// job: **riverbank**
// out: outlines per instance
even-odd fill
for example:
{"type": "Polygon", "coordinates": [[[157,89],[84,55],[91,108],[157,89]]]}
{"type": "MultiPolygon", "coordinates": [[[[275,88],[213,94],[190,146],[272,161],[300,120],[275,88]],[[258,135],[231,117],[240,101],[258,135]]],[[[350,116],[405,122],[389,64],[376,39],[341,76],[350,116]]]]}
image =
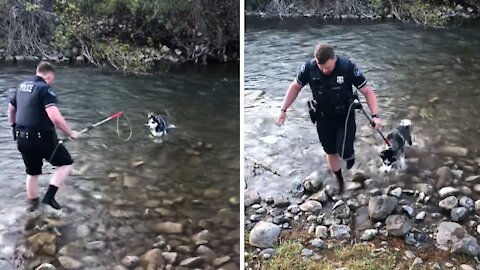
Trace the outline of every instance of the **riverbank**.
{"type": "Polygon", "coordinates": [[[246,1],[246,16],[256,16],[265,18],[272,17],[286,18],[287,17],[316,17],[325,19],[342,20],[394,20],[406,22],[411,21],[420,24],[437,27],[452,24],[460,24],[474,20],[478,21],[480,17],[480,5],[474,1],[458,1],[450,3],[445,3],[438,1],[387,1],[383,0],[369,1],[353,0],[355,1],[324,1],[320,4],[312,2],[298,1],[287,1],[267,0],[263,1],[255,0],[246,1]]]}
{"type": "Polygon", "coordinates": [[[85,1],[39,1],[33,4],[27,1],[8,2],[0,4],[0,61],[13,62],[48,60],[54,62],[88,63],[100,67],[109,66],[120,71],[138,73],[147,72],[153,69],[168,69],[170,65],[189,63],[197,65],[206,65],[212,63],[239,62],[239,2],[234,0],[215,3],[204,1],[177,1],[173,2],[112,0],[100,2],[85,1]]]}

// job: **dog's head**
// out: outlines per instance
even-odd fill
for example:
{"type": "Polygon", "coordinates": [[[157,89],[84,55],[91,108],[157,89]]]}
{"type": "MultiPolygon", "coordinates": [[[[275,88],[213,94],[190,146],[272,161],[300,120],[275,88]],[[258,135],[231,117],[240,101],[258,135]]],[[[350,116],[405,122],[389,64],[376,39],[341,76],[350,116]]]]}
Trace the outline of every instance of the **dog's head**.
{"type": "Polygon", "coordinates": [[[149,113],[148,116],[147,126],[152,130],[156,130],[160,124],[159,120],[158,119],[153,113],[149,113]]]}

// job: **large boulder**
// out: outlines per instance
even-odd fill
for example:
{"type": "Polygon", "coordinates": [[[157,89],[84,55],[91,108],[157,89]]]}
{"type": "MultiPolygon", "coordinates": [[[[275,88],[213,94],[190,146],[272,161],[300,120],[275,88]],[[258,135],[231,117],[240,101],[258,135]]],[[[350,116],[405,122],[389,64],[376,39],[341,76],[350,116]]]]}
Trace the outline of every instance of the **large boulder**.
{"type": "Polygon", "coordinates": [[[260,221],[254,227],[251,231],[249,237],[249,241],[250,245],[261,248],[269,248],[274,246],[278,243],[278,239],[280,232],[280,227],[270,222],[260,221]]]}
{"type": "Polygon", "coordinates": [[[396,198],[384,195],[380,196],[372,197],[369,201],[368,209],[369,217],[373,220],[379,220],[379,221],[383,220],[394,211],[398,204],[398,200],[396,198]]]}

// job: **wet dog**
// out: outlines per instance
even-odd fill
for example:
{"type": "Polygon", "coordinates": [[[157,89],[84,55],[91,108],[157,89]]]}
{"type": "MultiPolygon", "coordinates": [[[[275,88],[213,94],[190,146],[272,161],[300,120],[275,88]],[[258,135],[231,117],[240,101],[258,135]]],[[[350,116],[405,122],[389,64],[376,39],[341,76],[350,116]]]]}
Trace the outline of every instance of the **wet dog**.
{"type": "Polygon", "coordinates": [[[382,162],[381,172],[388,173],[393,167],[397,169],[401,169],[405,168],[405,158],[404,149],[407,142],[411,147],[412,143],[411,126],[411,121],[407,119],[403,119],[398,126],[389,133],[386,138],[390,145],[386,149],[382,151],[380,155],[382,162]]]}
{"type": "Polygon", "coordinates": [[[159,138],[164,136],[168,134],[171,130],[176,128],[176,126],[170,123],[167,117],[163,115],[156,115],[153,113],[149,113],[148,116],[148,120],[147,125],[149,128],[151,133],[154,137],[159,138]]]}

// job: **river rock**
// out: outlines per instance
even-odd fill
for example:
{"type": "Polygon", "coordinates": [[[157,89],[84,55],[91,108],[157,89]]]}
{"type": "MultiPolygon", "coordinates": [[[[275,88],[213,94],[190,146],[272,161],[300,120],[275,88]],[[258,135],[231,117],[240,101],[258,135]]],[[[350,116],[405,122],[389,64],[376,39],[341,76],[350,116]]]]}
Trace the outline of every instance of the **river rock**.
{"type": "Polygon", "coordinates": [[[360,240],[365,241],[370,241],[374,239],[378,234],[378,230],[376,229],[366,229],[362,234],[360,238],[360,240]]]}
{"type": "Polygon", "coordinates": [[[289,199],[285,196],[282,194],[281,194],[278,193],[273,196],[274,204],[273,202],[274,207],[287,207],[290,203],[289,199]]]}
{"type": "Polygon", "coordinates": [[[261,199],[257,191],[250,189],[248,189],[244,191],[244,203],[245,207],[248,207],[254,204],[257,204],[261,202],[261,199]]]}
{"type": "Polygon", "coordinates": [[[204,262],[203,258],[201,257],[192,257],[194,258],[190,258],[183,260],[180,264],[180,266],[183,266],[192,268],[196,268],[201,266],[204,262]]]}
{"type": "Polygon", "coordinates": [[[314,191],[320,189],[323,183],[323,181],[319,172],[318,171],[314,171],[302,181],[305,189],[309,191],[314,191]]]}
{"type": "Polygon", "coordinates": [[[414,260],[413,264],[412,265],[412,269],[415,265],[416,266],[423,264],[423,260],[419,257],[416,257],[414,260]]]}
{"type": "Polygon", "coordinates": [[[397,197],[400,197],[402,193],[402,189],[400,187],[396,187],[389,191],[389,195],[399,198],[397,197]]]}
{"type": "Polygon", "coordinates": [[[415,210],[411,207],[407,205],[402,205],[402,210],[410,219],[414,218],[415,214],[415,210]]]}
{"type": "Polygon", "coordinates": [[[444,146],[439,148],[438,149],[438,153],[443,155],[450,156],[460,157],[464,157],[468,155],[468,149],[463,147],[453,146],[444,146]]]}
{"type": "Polygon", "coordinates": [[[135,267],[139,266],[140,262],[140,258],[136,256],[125,256],[121,261],[122,265],[129,268],[135,268],[135,267]]]}
{"type": "Polygon", "coordinates": [[[463,264],[460,266],[461,270],[474,270],[476,269],[468,265],[464,264],[463,264]]]}
{"type": "Polygon", "coordinates": [[[475,202],[475,213],[479,215],[480,215],[480,199],[476,201],[475,202]]]}
{"type": "Polygon", "coordinates": [[[95,241],[91,242],[88,242],[85,246],[87,250],[95,250],[99,251],[105,248],[106,245],[105,242],[101,241],[95,241]]]}
{"type": "Polygon", "coordinates": [[[322,189],[322,190],[317,192],[313,194],[309,197],[309,200],[315,200],[324,203],[329,201],[329,199],[325,190],[326,189],[322,189]]]}
{"type": "Polygon", "coordinates": [[[467,218],[468,214],[468,212],[467,208],[463,207],[457,207],[453,209],[452,208],[451,215],[451,220],[455,222],[463,221],[467,218]]]}
{"type": "Polygon", "coordinates": [[[178,256],[178,253],[176,252],[163,252],[162,255],[166,262],[170,264],[174,264],[177,260],[178,256]]]}
{"type": "Polygon", "coordinates": [[[414,189],[418,190],[418,191],[428,195],[432,195],[434,191],[434,187],[432,185],[425,183],[418,183],[413,186],[414,189]]]}
{"type": "Polygon", "coordinates": [[[480,193],[480,184],[476,184],[473,189],[474,189],[474,192],[479,193],[480,193]]]}
{"type": "Polygon", "coordinates": [[[398,204],[398,200],[396,198],[384,195],[380,196],[373,197],[369,200],[368,209],[369,217],[374,220],[380,220],[380,221],[384,219],[390,214],[394,211],[398,204]]]}
{"type": "Polygon", "coordinates": [[[269,248],[275,246],[278,242],[278,237],[280,233],[280,227],[270,222],[260,221],[254,227],[251,231],[249,237],[249,241],[250,245],[261,248],[269,248]]]}
{"type": "Polygon", "coordinates": [[[437,244],[448,247],[450,247],[455,243],[459,241],[467,235],[467,233],[465,229],[459,224],[454,222],[443,222],[439,225],[436,237],[437,244]]]}
{"type": "Polygon", "coordinates": [[[365,182],[368,178],[365,176],[364,172],[360,171],[355,172],[352,176],[352,180],[351,180],[352,182],[361,183],[365,182]]]}
{"type": "Polygon", "coordinates": [[[291,205],[286,209],[289,211],[293,214],[298,214],[301,210],[299,206],[297,205],[291,205]]]}
{"type": "Polygon", "coordinates": [[[65,256],[60,256],[58,259],[59,263],[61,264],[63,268],[70,270],[71,269],[81,269],[83,266],[84,265],[80,262],[69,257],[65,256]]]}
{"type": "Polygon", "coordinates": [[[318,213],[322,208],[322,204],[319,202],[314,200],[310,200],[300,205],[299,208],[304,212],[318,213]]]}
{"type": "Polygon", "coordinates": [[[315,228],[315,237],[323,239],[326,239],[328,236],[328,228],[326,226],[320,225],[315,228]]]}
{"type": "Polygon", "coordinates": [[[56,267],[53,265],[48,263],[44,263],[42,264],[36,268],[34,269],[37,270],[56,270],[56,267]]]}
{"type": "Polygon", "coordinates": [[[469,235],[467,235],[459,241],[453,244],[451,250],[452,253],[461,253],[469,255],[475,257],[480,253],[480,248],[477,242],[477,239],[469,235]]]}
{"type": "Polygon", "coordinates": [[[453,179],[453,176],[451,171],[449,167],[445,166],[438,168],[436,172],[438,179],[436,184],[436,188],[439,189],[445,186],[450,185],[453,179]]]}
{"type": "Polygon", "coordinates": [[[314,239],[309,242],[312,246],[317,248],[318,249],[323,249],[324,247],[324,242],[320,239],[316,238],[318,239],[314,239]]]}
{"type": "Polygon", "coordinates": [[[159,223],[154,226],[154,229],[155,233],[160,234],[181,234],[183,231],[183,226],[181,223],[167,222],[162,222],[164,223],[159,223]]]}
{"type": "Polygon", "coordinates": [[[438,193],[439,193],[440,198],[442,198],[442,199],[447,197],[459,194],[459,190],[458,188],[450,187],[444,187],[440,189],[438,193]]]}
{"type": "Polygon", "coordinates": [[[337,207],[336,206],[332,212],[333,217],[334,217],[338,219],[345,219],[349,217],[350,217],[351,212],[349,207],[345,204],[343,203],[337,207]]]}
{"type": "Polygon", "coordinates": [[[466,182],[470,182],[475,183],[480,181],[480,175],[472,175],[474,176],[470,176],[465,179],[466,182]]]}
{"type": "Polygon", "coordinates": [[[410,219],[403,215],[392,215],[386,218],[386,228],[390,235],[397,236],[402,237],[412,229],[412,224],[410,219]]]}
{"type": "Polygon", "coordinates": [[[450,211],[454,208],[457,207],[458,203],[458,199],[454,196],[450,196],[439,202],[439,207],[446,211],[450,211]]]}
{"type": "Polygon", "coordinates": [[[48,254],[52,252],[48,252],[49,246],[51,250],[52,245],[53,246],[53,250],[55,250],[55,241],[57,236],[53,234],[46,232],[39,232],[28,238],[27,241],[33,252],[37,252],[41,249],[43,249],[44,253],[46,250],[48,254]]]}
{"type": "Polygon", "coordinates": [[[415,219],[418,221],[423,221],[425,219],[426,213],[425,211],[422,211],[416,215],[415,219]]]}
{"type": "Polygon", "coordinates": [[[140,257],[140,260],[144,265],[153,264],[159,267],[163,265],[164,263],[164,259],[162,255],[162,251],[159,249],[152,249],[140,257]]]}
{"type": "Polygon", "coordinates": [[[339,239],[346,239],[350,238],[350,227],[346,225],[331,225],[329,231],[330,229],[330,234],[332,238],[339,239]]]}
{"type": "Polygon", "coordinates": [[[213,262],[213,266],[218,267],[223,265],[227,263],[231,260],[231,257],[229,256],[224,256],[216,258],[213,262]]]}

